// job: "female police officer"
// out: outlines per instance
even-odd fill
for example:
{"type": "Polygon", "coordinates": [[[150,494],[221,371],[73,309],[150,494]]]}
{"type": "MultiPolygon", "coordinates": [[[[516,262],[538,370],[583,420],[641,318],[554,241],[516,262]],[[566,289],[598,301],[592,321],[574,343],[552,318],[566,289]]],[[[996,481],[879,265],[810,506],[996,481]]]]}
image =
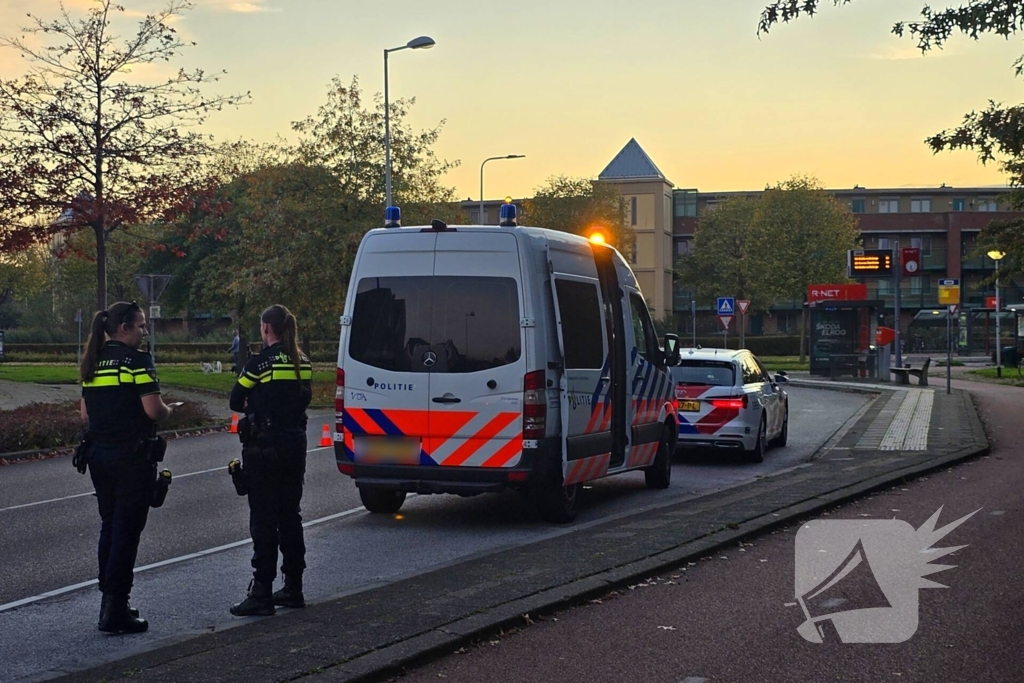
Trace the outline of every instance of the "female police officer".
{"type": "Polygon", "coordinates": [[[243,465],[250,509],[250,530],[254,545],[252,563],[254,574],[245,600],[230,609],[235,616],[268,615],[275,613],[275,606],[301,607],[305,605],[302,589],[305,549],[300,508],[306,460],[306,410],[311,400],[312,369],[309,360],[298,349],[295,316],[283,305],[272,305],[261,315],[261,335],[266,348],[247,362],[231,393],[230,408],[245,413],[251,430],[243,447],[243,465]],[[284,588],[272,594],[279,546],[283,559],[281,569],[284,576],[284,588]]]}
{"type": "Polygon", "coordinates": [[[95,315],[80,368],[82,388],[81,416],[87,422],[91,446],[87,453],[88,467],[95,489],[102,523],[98,547],[99,587],[103,594],[98,626],[101,631],[117,633],[137,633],[147,630],[148,624],[129,604],[129,594],[133,585],[133,570],[141,534],[145,526],[156,480],[156,464],[145,449],[156,422],[166,419],[173,409],[162,401],[151,354],[139,351],[147,330],[145,315],[136,303],[118,302],[95,315]]]}

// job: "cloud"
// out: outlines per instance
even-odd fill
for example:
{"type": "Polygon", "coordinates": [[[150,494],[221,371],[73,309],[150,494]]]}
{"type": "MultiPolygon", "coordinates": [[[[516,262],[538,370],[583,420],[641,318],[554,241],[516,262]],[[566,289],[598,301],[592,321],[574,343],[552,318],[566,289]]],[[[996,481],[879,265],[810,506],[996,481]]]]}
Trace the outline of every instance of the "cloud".
{"type": "MultiPolygon", "coordinates": [[[[926,54],[921,52],[919,48],[911,46],[890,46],[880,51],[866,55],[866,59],[885,61],[905,61],[925,58],[926,54]]],[[[934,58],[949,54],[948,51],[933,51],[926,55],[934,58]]]]}
{"type": "Polygon", "coordinates": [[[278,12],[283,11],[279,8],[268,7],[263,5],[263,0],[242,1],[230,0],[222,0],[216,4],[223,10],[238,13],[249,13],[278,12]]]}

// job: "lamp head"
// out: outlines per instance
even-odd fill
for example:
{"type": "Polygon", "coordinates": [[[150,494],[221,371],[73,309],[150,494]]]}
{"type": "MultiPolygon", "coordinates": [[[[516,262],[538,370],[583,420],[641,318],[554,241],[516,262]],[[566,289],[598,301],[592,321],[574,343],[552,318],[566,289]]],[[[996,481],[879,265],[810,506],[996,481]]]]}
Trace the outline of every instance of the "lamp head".
{"type": "Polygon", "coordinates": [[[413,49],[430,49],[436,44],[434,40],[427,36],[420,36],[408,42],[406,47],[413,49]]]}
{"type": "Polygon", "coordinates": [[[998,250],[992,250],[987,252],[988,257],[993,260],[998,261],[1005,257],[1006,253],[998,250]]]}

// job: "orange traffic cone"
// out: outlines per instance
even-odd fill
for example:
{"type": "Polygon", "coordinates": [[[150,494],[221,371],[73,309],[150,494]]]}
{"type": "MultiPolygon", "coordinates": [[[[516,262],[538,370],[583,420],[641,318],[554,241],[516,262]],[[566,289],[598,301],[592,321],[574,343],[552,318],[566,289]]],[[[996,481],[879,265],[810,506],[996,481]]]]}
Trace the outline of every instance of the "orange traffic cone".
{"type": "Polygon", "coordinates": [[[333,439],[328,425],[326,423],[323,427],[322,434],[319,446],[322,447],[328,447],[333,446],[333,439]]]}
{"type": "Polygon", "coordinates": [[[239,418],[237,413],[233,413],[230,426],[230,433],[238,433],[238,426],[239,418]]]}

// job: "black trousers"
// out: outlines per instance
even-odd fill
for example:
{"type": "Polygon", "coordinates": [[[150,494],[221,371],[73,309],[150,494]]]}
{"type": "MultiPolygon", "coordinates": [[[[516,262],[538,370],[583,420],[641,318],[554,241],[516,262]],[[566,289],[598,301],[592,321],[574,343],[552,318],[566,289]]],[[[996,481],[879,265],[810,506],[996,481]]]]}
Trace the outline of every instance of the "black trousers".
{"type": "Polygon", "coordinates": [[[283,557],[281,570],[286,576],[301,577],[305,566],[305,548],[300,506],[306,462],[306,441],[304,433],[286,439],[279,439],[272,445],[262,447],[250,445],[243,448],[243,465],[246,476],[250,514],[250,530],[254,545],[252,564],[255,579],[263,584],[270,585],[275,580],[278,549],[283,557]]]}
{"type": "Polygon", "coordinates": [[[155,485],[156,466],[135,454],[134,447],[96,444],[89,455],[89,471],[96,493],[101,523],[101,528],[98,546],[99,588],[105,593],[127,597],[133,586],[134,570],[141,534],[146,524],[155,485]]]}

